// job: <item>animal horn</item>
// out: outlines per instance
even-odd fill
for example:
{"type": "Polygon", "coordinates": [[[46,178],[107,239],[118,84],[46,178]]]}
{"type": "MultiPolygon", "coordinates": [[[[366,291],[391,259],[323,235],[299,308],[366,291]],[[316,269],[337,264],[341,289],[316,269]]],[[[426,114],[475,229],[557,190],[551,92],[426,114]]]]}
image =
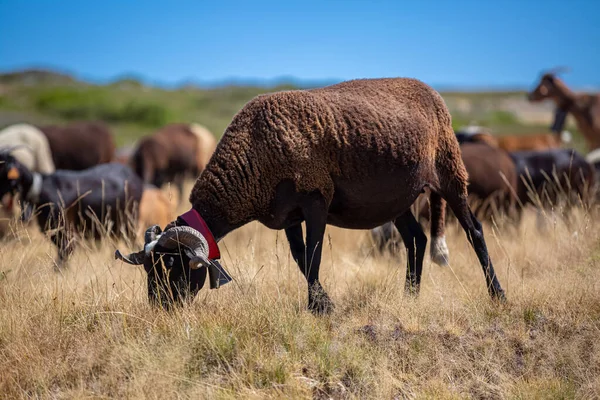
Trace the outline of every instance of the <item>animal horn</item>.
{"type": "Polygon", "coordinates": [[[571,68],[567,66],[557,66],[559,67],[555,67],[549,70],[544,72],[544,74],[548,74],[557,75],[561,73],[565,73],[570,72],[571,68]]]}
{"type": "Polygon", "coordinates": [[[209,247],[205,238],[196,230],[187,226],[178,226],[170,229],[164,232],[160,237],[156,244],[166,248],[173,249],[181,245],[185,246],[189,250],[183,249],[190,258],[189,265],[191,269],[197,269],[203,267],[210,267],[211,264],[208,258],[209,247]]]}
{"type": "MultiPolygon", "coordinates": [[[[146,254],[146,249],[124,256],[119,250],[116,250],[115,255],[115,259],[120,260],[132,265],[143,265],[146,254]]],[[[153,225],[146,230],[144,238],[145,238],[145,247],[150,243],[157,240],[158,236],[161,232],[161,228],[157,225],[153,225]]]]}

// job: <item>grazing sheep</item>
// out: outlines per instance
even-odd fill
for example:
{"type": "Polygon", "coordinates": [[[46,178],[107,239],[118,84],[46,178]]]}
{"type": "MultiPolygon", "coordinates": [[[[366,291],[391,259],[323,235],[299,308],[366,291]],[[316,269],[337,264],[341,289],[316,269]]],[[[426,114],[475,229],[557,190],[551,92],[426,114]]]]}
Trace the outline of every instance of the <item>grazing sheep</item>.
{"type": "Polygon", "coordinates": [[[562,130],[568,113],[571,113],[575,120],[578,128],[584,136],[591,151],[600,147],[600,94],[578,94],[569,89],[565,83],[555,75],[561,70],[557,68],[551,71],[544,73],[535,89],[528,94],[528,98],[530,102],[540,102],[547,99],[553,100],[557,107],[557,111],[555,115],[555,121],[552,129],[556,132],[562,130]]]}
{"type": "Polygon", "coordinates": [[[203,169],[214,150],[214,144],[210,140],[211,134],[199,125],[192,124],[174,123],[165,126],[150,136],[144,138],[140,141],[131,158],[131,166],[146,184],[152,184],[159,188],[168,182],[173,182],[178,190],[180,202],[183,198],[183,187],[185,176],[191,176],[196,178],[203,169]]]}
{"type": "Polygon", "coordinates": [[[467,202],[467,174],[461,158],[459,146],[451,126],[451,116],[441,96],[430,87],[415,79],[391,78],[354,80],[318,89],[287,91],[258,96],[245,105],[236,115],[226,130],[206,168],[197,181],[190,196],[192,209],[167,226],[165,233],[153,227],[147,233],[145,250],[125,257],[117,251],[116,257],[133,264],[143,264],[148,272],[149,300],[166,306],[192,296],[202,287],[208,269],[212,288],[220,284],[215,261],[220,256],[217,242],[230,232],[256,219],[270,229],[284,229],[294,258],[308,282],[308,307],[314,312],[329,312],[333,305],[318,279],[326,224],[351,229],[371,229],[393,219],[407,247],[408,259],[406,287],[409,292],[418,292],[427,238],[409,208],[427,186],[431,189],[433,220],[444,220],[435,214],[444,210],[444,198],[460,221],[479,258],[490,295],[503,298],[504,294],[490,260],[481,225],[472,213],[467,202]],[[153,259],[163,257],[163,263],[155,267],[153,259]],[[303,238],[302,221],[306,223],[306,244],[303,238]]]}
{"type": "Polygon", "coordinates": [[[61,266],[66,262],[74,247],[73,237],[77,234],[82,234],[86,237],[97,238],[107,233],[119,237],[133,237],[135,233],[135,220],[142,194],[143,186],[141,181],[129,167],[114,163],[103,164],[81,171],[70,171],[58,170],[51,174],[44,175],[31,171],[13,157],[8,149],[0,152],[0,198],[8,193],[13,194],[18,193],[25,199],[36,207],[37,222],[42,232],[50,231],[52,240],[58,248],[57,266],[61,266]]]}
{"type": "Polygon", "coordinates": [[[99,164],[108,163],[114,159],[115,145],[113,136],[109,128],[105,123],[92,121],[90,122],[84,121],[82,122],[75,122],[64,125],[54,125],[40,126],[39,128],[47,138],[52,154],[53,159],[56,169],[77,171],[86,169],[99,164]]]}

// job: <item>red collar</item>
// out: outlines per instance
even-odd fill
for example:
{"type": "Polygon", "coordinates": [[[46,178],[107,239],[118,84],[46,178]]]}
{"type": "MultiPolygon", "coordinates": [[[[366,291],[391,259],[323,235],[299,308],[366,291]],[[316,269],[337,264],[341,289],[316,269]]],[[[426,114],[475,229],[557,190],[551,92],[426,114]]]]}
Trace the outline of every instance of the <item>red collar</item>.
{"type": "Polygon", "coordinates": [[[208,258],[214,260],[220,258],[220,251],[217,243],[213,235],[204,220],[196,210],[192,208],[185,213],[179,216],[181,218],[191,227],[195,229],[201,233],[207,241],[209,247],[209,251],[208,258]]]}

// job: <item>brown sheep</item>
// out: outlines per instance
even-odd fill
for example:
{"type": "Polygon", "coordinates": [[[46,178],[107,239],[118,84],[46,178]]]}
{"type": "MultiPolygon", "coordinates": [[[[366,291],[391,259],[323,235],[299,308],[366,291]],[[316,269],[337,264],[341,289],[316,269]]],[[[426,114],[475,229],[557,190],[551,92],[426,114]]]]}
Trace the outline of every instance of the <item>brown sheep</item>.
{"type": "Polygon", "coordinates": [[[558,109],[554,123],[553,130],[558,131],[562,130],[567,113],[571,113],[575,119],[578,128],[583,134],[591,151],[600,147],[600,94],[577,94],[570,90],[565,83],[556,76],[555,72],[549,72],[544,74],[535,89],[528,94],[528,98],[530,102],[539,102],[549,98],[554,101],[558,109]]]}
{"type": "Polygon", "coordinates": [[[189,124],[179,123],[173,123],[165,126],[150,136],[143,138],[137,146],[130,160],[130,165],[143,180],[147,184],[152,184],[159,188],[168,182],[173,182],[177,186],[180,202],[183,198],[183,189],[184,179],[188,176],[197,177],[204,168],[207,162],[206,157],[214,145],[195,124],[193,129],[189,124]],[[208,149],[199,149],[205,142],[208,149]]]}
{"type": "Polygon", "coordinates": [[[416,293],[419,287],[427,238],[409,208],[424,188],[430,188],[433,205],[443,205],[446,200],[463,227],[479,258],[490,295],[503,299],[504,293],[497,278],[488,253],[481,225],[472,213],[467,202],[467,174],[451,124],[451,116],[441,96],[434,89],[415,79],[391,78],[354,80],[318,89],[287,91],[258,96],[245,105],[236,115],[226,130],[205,170],[198,179],[190,196],[192,209],[167,226],[165,233],[153,227],[147,233],[148,244],[144,250],[125,257],[117,252],[116,257],[133,264],[143,264],[148,274],[148,295],[151,302],[160,302],[165,306],[194,296],[204,283],[208,271],[213,289],[227,280],[213,274],[222,273],[215,264],[220,255],[217,242],[230,232],[252,221],[258,221],[272,229],[284,229],[294,258],[308,282],[308,303],[310,310],[317,313],[332,311],[333,304],[318,279],[325,228],[327,224],[350,229],[370,229],[393,219],[407,247],[408,261],[406,286],[408,291],[416,293]],[[302,222],[306,223],[306,245],[303,237],[302,222]],[[154,264],[153,257],[163,257],[163,263],[154,264]]]}
{"type": "Polygon", "coordinates": [[[114,159],[115,145],[113,136],[108,126],[101,122],[75,122],[63,126],[55,125],[40,126],[39,128],[47,137],[56,169],[65,170],[83,170],[101,164],[110,162],[114,159]]]}

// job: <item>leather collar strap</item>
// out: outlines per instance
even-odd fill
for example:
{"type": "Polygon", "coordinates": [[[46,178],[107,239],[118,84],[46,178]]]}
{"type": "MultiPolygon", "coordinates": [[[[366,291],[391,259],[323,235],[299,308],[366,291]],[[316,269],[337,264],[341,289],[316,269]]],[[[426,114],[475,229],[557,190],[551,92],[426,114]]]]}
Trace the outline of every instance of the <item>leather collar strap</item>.
{"type": "Polygon", "coordinates": [[[220,251],[217,243],[213,235],[204,220],[196,210],[192,208],[185,213],[179,216],[189,226],[195,229],[201,233],[207,241],[209,247],[209,251],[208,258],[212,260],[219,259],[220,257],[220,251]]]}

